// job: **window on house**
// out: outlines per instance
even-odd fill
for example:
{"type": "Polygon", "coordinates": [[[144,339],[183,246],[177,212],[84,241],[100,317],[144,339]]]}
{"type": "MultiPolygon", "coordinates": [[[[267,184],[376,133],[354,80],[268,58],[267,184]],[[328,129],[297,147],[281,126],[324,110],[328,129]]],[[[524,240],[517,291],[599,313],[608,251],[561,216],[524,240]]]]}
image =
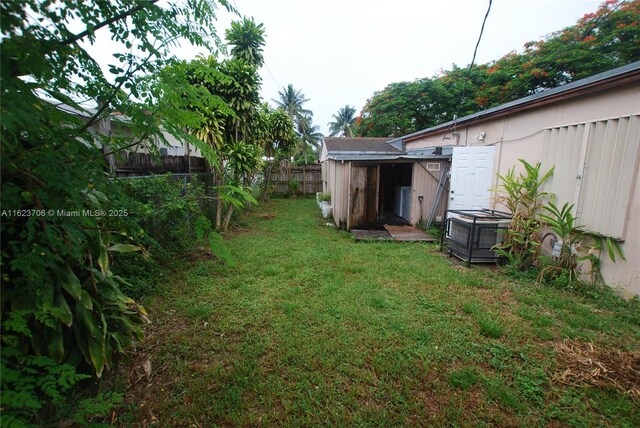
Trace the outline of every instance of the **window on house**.
{"type": "Polygon", "coordinates": [[[544,189],[555,194],[559,207],[567,202],[575,204],[574,212],[578,224],[591,231],[624,241],[631,205],[632,195],[638,172],[640,137],[640,114],[623,117],[552,128],[545,130],[542,160],[543,168],[555,166],[554,175],[544,189]]]}

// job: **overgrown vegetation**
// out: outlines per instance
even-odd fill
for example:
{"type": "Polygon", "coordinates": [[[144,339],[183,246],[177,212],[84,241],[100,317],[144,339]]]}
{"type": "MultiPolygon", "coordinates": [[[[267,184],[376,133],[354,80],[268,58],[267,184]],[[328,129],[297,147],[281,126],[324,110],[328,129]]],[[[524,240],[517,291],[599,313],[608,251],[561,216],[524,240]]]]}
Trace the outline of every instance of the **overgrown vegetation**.
{"type": "Polygon", "coordinates": [[[590,278],[590,283],[594,284],[602,279],[600,272],[600,256],[604,247],[609,258],[615,262],[617,258],[624,260],[624,255],[618,243],[611,238],[586,231],[577,221],[573,214],[574,210],[574,204],[565,203],[560,209],[552,202],[551,202],[543,208],[548,212],[539,216],[554,233],[557,238],[556,245],[559,245],[559,251],[552,263],[543,264],[540,270],[539,278],[547,282],[558,282],[558,278],[567,277],[562,280],[568,288],[573,288],[574,284],[580,285],[581,273],[586,273],[590,278]]]}
{"type": "Polygon", "coordinates": [[[269,196],[270,173],[273,163],[291,154],[299,138],[295,132],[292,120],[281,112],[275,112],[265,104],[261,104],[259,93],[261,82],[258,72],[263,63],[262,49],[265,43],[263,26],[247,18],[233,24],[225,34],[231,47],[231,57],[220,61],[216,56],[200,57],[189,62],[176,63],[164,72],[169,84],[178,80],[188,91],[172,98],[172,107],[178,111],[194,113],[201,120],[189,126],[190,132],[209,146],[215,154],[212,164],[218,193],[214,226],[216,230],[227,231],[234,210],[249,204],[257,203],[251,192],[251,187],[262,168],[266,164],[263,192],[263,200],[269,196]]]}
{"type": "Polygon", "coordinates": [[[149,345],[132,363],[126,377],[138,380],[125,395],[125,402],[134,410],[118,413],[116,425],[155,423],[162,425],[303,425],[368,426],[453,425],[536,426],[559,425],[636,426],[640,421],[637,399],[606,379],[629,385],[638,378],[624,368],[625,361],[634,361],[640,348],[640,322],[638,301],[625,302],[604,288],[594,297],[578,296],[528,281],[514,281],[493,270],[481,268],[464,269],[438,251],[437,245],[414,243],[356,243],[349,235],[324,226],[313,200],[307,199],[276,199],[239,220],[242,227],[228,239],[228,247],[239,263],[232,269],[214,260],[201,260],[171,277],[172,288],[146,304],[158,316],[149,327],[149,345]],[[614,361],[599,359],[611,372],[589,380],[595,366],[576,361],[566,352],[558,359],[562,343],[593,349],[621,356],[614,361]],[[572,375],[561,379],[569,367],[572,375]],[[152,375],[145,375],[145,362],[152,375]]]}
{"type": "Polygon", "coordinates": [[[525,170],[516,174],[516,165],[508,170],[507,174],[498,176],[500,182],[497,192],[497,202],[505,205],[512,215],[512,219],[503,242],[497,248],[497,252],[507,258],[510,265],[518,271],[523,271],[535,266],[540,252],[540,246],[542,238],[542,231],[539,214],[544,204],[548,200],[550,195],[543,191],[543,184],[553,175],[553,168],[543,174],[541,164],[532,165],[520,158],[520,161],[525,170]]]}
{"type": "MultiPolygon", "coordinates": [[[[133,266],[147,266],[148,248],[185,249],[192,235],[216,248],[223,248],[219,234],[211,233],[211,224],[205,216],[183,219],[172,216],[197,214],[191,199],[177,196],[174,186],[157,181],[152,188],[130,189],[131,195],[120,198],[106,178],[113,173],[113,157],[142,145],[156,153],[160,143],[166,143],[165,130],[199,149],[213,165],[218,157],[211,145],[183,131],[202,127],[205,118],[192,109],[175,109],[176,100],[207,102],[198,91],[190,91],[184,81],[166,72],[178,64],[170,50],[180,40],[215,51],[220,45],[215,33],[215,5],[212,1],[168,2],[92,2],[71,0],[59,2],[0,2],[2,41],[1,153],[2,187],[1,263],[2,269],[1,315],[2,329],[2,419],[18,425],[55,423],[83,412],[70,406],[70,397],[79,381],[88,386],[114,364],[114,359],[130,351],[142,336],[142,326],[147,320],[146,310],[122,290],[137,296],[143,293],[116,272],[134,276],[133,266]],[[98,31],[111,37],[114,54],[106,75],[87,49],[96,41],[98,31]],[[100,129],[116,111],[130,132],[113,134],[100,129]],[[98,103],[97,108],[86,108],[86,101],[98,103]]],[[[235,107],[213,102],[209,107],[225,109],[238,118],[235,107]]],[[[216,255],[224,259],[224,251],[216,251],[216,255]]],[[[217,2],[232,10],[225,0],[217,2]]]]}
{"type": "Polygon", "coordinates": [[[144,249],[143,253],[114,255],[114,273],[129,280],[120,287],[131,297],[140,298],[153,294],[166,279],[166,268],[195,250],[206,252],[211,251],[224,263],[233,263],[220,235],[213,230],[211,223],[215,213],[214,189],[211,176],[206,174],[199,176],[177,177],[168,174],[161,176],[154,176],[132,179],[123,178],[112,180],[109,186],[109,192],[114,203],[128,212],[124,220],[141,231],[138,240],[144,249]]]}
{"type": "Polygon", "coordinates": [[[500,184],[497,190],[496,202],[505,206],[512,214],[512,219],[502,242],[495,247],[496,252],[507,259],[509,272],[514,276],[522,276],[521,272],[528,273],[545,283],[572,290],[583,287],[585,276],[590,278],[590,286],[601,285],[600,258],[603,248],[614,263],[618,257],[624,260],[624,255],[618,243],[611,238],[588,231],[578,224],[578,220],[574,215],[574,204],[566,203],[560,208],[554,203],[555,195],[543,191],[544,184],[552,177],[554,168],[543,174],[541,164],[532,165],[520,158],[524,171],[517,174],[515,166],[508,170],[507,174],[498,176],[500,184]],[[551,254],[544,254],[541,247],[544,237],[553,236],[552,244],[554,248],[551,254]]]}

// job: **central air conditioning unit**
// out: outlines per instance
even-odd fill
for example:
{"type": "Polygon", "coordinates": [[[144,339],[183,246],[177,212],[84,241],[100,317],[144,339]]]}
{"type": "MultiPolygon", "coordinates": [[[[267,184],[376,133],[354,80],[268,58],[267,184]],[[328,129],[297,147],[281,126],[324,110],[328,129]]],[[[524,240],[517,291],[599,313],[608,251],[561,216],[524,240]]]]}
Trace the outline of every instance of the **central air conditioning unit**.
{"type": "Polygon", "coordinates": [[[511,214],[493,210],[447,210],[445,224],[441,242],[441,250],[446,249],[452,255],[466,262],[469,267],[471,263],[495,263],[500,262],[502,258],[494,249],[497,244],[501,244],[512,218],[511,214]]]}

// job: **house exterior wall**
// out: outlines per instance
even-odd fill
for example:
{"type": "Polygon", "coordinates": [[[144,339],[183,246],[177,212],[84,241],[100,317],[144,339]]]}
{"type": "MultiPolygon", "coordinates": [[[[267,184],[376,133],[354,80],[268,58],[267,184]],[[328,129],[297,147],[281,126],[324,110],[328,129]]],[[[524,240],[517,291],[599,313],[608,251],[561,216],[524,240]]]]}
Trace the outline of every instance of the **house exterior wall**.
{"type": "MultiPolygon", "coordinates": [[[[497,187],[498,181],[497,174],[503,174],[516,165],[516,171],[520,170],[518,159],[524,159],[533,164],[543,161],[543,152],[545,129],[640,114],[640,82],[633,82],[616,88],[554,103],[496,118],[478,119],[472,124],[459,124],[456,129],[458,136],[453,136],[453,130],[440,131],[406,142],[406,149],[451,145],[468,146],[495,145],[496,149],[494,162],[496,174],[493,181],[493,188],[497,187]]],[[[640,215],[640,178],[638,172],[638,155],[636,153],[635,166],[624,173],[632,175],[632,191],[628,196],[628,212],[633,214],[627,216],[625,240],[620,245],[626,257],[626,261],[619,260],[615,263],[610,262],[606,255],[601,256],[603,278],[608,284],[622,288],[627,295],[640,295],[640,215]]],[[[603,175],[620,166],[613,164],[599,171],[603,175]]],[[[568,167],[555,163],[556,170],[568,167]]],[[[561,206],[565,201],[557,201],[561,206]]]]}

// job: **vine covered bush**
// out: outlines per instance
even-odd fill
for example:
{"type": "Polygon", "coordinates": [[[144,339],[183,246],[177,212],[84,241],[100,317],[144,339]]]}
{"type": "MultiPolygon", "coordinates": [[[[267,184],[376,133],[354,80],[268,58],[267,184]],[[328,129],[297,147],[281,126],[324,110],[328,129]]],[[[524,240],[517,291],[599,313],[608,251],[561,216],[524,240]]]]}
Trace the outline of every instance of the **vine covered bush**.
{"type": "Polygon", "coordinates": [[[132,297],[141,298],[154,292],[164,279],[163,266],[171,265],[176,258],[204,246],[226,263],[233,263],[221,237],[212,230],[211,220],[215,209],[214,199],[211,193],[211,185],[207,186],[205,182],[209,175],[184,177],[168,174],[134,179],[123,178],[111,181],[109,188],[112,197],[117,199],[117,205],[127,212],[127,216],[121,219],[139,230],[138,241],[143,244],[144,251],[131,254],[114,254],[116,262],[114,269],[117,274],[128,279],[122,288],[132,297]]]}
{"type": "Polygon", "coordinates": [[[1,37],[0,78],[2,82],[0,159],[2,180],[1,203],[2,215],[0,261],[2,280],[0,301],[1,341],[2,423],[22,426],[53,421],[59,405],[79,381],[100,378],[117,356],[133,350],[147,318],[144,308],[122,291],[129,283],[113,271],[114,254],[143,254],[145,236],[140,226],[120,215],[122,207],[108,198],[107,176],[114,166],[108,161],[122,151],[145,142],[167,143],[163,129],[192,143],[208,156],[214,156],[202,142],[182,131],[185,126],[197,124],[199,119],[184,111],[179,118],[167,106],[166,98],[185,94],[166,82],[161,86],[155,77],[175,59],[169,49],[180,39],[187,39],[192,44],[212,48],[206,36],[215,34],[215,4],[207,0],[152,2],[63,0],[58,2],[0,2],[1,37]],[[115,52],[107,70],[103,70],[86,48],[96,41],[96,32],[107,33],[115,52]],[[126,118],[130,132],[125,136],[96,131],[115,112],[126,118]],[[87,108],[86,100],[96,102],[97,108],[87,108]]]}

